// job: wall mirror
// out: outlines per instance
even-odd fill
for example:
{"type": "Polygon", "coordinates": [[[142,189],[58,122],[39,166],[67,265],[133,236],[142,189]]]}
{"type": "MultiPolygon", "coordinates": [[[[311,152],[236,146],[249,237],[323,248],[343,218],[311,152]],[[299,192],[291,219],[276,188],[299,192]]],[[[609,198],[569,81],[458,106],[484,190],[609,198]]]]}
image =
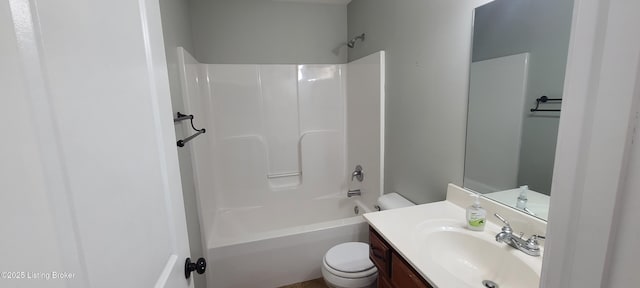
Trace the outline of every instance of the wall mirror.
{"type": "Polygon", "coordinates": [[[464,187],[483,194],[487,197],[547,220],[559,120],[561,115],[561,105],[572,14],[573,0],[496,0],[475,9],[474,16],[472,56],[470,67],[469,97],[464,178],[464,187]]]}

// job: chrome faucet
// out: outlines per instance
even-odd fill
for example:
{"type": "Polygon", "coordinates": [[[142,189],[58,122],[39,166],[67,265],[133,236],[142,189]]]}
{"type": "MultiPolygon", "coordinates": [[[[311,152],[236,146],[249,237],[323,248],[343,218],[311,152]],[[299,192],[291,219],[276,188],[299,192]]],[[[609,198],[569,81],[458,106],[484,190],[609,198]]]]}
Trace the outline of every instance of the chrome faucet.
{"type": "Polygon", "coordinates": [[[351,181],[355,180],[354,179],[354,178],[358,180],[360,182],[362,182],[364,177],[364,172],[361,165],[356,165],[354,172],[353,170],[351,177],[352,175],[351,181]]]}
{"type": "Polygon", "coordinates": [[[361,191],[360,189],[357,189],[353,190],[348,190],[347,196],[349,197],[356,196],[361,196],[361,191]]]}
{"type": "Polygon", "coordinates": [[[540,256],[541,254],[538,239],[545,239],[545,236],[533,235],[528,239],[526,240],[522,238],[523,234],[518,237],[513,235],[513,231],[508,221],[497,213],[493,214],[506,225],[502,227],[501,232],[496,235],[495,238],[497,242],[502,242],[507,244],[514,248],[515,248],[530,256],[540,256]]]}

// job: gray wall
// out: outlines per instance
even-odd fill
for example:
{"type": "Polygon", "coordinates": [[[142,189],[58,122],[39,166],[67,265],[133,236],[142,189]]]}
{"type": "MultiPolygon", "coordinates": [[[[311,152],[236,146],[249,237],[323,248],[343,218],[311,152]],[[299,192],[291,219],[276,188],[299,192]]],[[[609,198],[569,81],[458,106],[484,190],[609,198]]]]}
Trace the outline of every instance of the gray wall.
{"type": "MultiPolygon", "coordinates": [[[[530,60],[526,103],[527,109],[533,108],[536,98],[545,95],[551,98],[562,98],[573,5],[573,0],[497,0],[476,10],[473,46],[473,62],[525,52],[530,52],[530,60]]],[[[532,190],[550,194],[559,120],[559,112],[542,112],[530,113],[526,110],[524,120],[518,181],[519,185],[529,185],[532,190]]],[[[557,106],[545,106],[552,109],[557,106]]]]}
{"type": "MultiPolygon", "coordinates": [[[[169,77],[172,106],[174,114],[179,111],[184,112],[184,104],[182,96],[181,83],[177,60],[177,47],[181,46],[189,51],[193,51],[193,42],[191,36],[191,25],[190,25],[188,4],[187,0],[160,0],[161,17],[169,77]]],[[[204,256],[199,220],[199,216],[191,161],[189,147],[178,148],[178,153],[182,183],[183,194],[191,253],[191,257],[196,259],[204,256]]],[[[190,135],[191,131],[183,131],[182,125],[176,125],[176,137],[183,138],[190,135]]],[[[195,287],[206,287],[206,281],[204,276],[195,276],[194,281],[195,287]]]]}
{"type": "Polygon", "coordinates": [[[325,64],[346,63],[346,40],[347,10],[345,5],[284,2],[261,0],[190,0],[195,56],[201,63],[224,64],[294,64],[301,63],[312,64],[316,63],[325,64]]]}
{"type": "Polygon", "coordinates": [[[477,6],[483,4],[488,0],[464,1],[432,0],[407,0],[399,1],[377,0],[354,0],[348,6],[348,36],[352,37],[364,32],[367,40],[357,44],[356,48],[349,50],[349,62],[379,50],[387,50],[386,125],[385,193],[395,191],[417,203],[423,203],[444,200],[448,182],[462,185],[464,158],[469,67],[471,56],[472,11],[477,6]]]}

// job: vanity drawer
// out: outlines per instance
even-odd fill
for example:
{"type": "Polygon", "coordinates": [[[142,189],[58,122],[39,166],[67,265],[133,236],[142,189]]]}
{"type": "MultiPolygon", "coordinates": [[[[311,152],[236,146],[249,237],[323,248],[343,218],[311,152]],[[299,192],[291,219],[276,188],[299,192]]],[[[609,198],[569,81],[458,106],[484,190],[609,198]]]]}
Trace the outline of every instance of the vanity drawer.
{"type": "Polygon", "coordinates": [[[369,240],[370,244],[369,257],[378,269],[379,275],[388,277],[390,269],[390,263],[391,249],[387,244],[381,237],[374,229],[370,227],[369,240]]]}
{"type": "Polygon", "coordinates": [[[425,282],[419,274],[411,267],[405,261],[405,260],[394,252],[393,251],[391,262],[391,281],[396,287],[409,288],[433,288],[432,286],[425,282]]]}

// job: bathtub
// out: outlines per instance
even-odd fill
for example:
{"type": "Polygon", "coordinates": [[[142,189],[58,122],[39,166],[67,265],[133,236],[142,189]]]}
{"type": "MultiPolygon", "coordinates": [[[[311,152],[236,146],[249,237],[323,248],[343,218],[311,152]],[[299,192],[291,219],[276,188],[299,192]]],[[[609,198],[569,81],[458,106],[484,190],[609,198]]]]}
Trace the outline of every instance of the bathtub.
{"type": "Polygon", "coordinates": [[[359,200],[336,196],[299,202],[265,207],[247,207],[232,209],[224,209],[217,212],[213,229],[207,242],[207,283],[210,288],[240,287],[244,288],[257,287],[276,287],[322,277],[321,272],[322,259],[327,250],[337,244],[350,241],[368,242],[368,227],[361,214],[371,212],[372,208],[359,200]]]}

